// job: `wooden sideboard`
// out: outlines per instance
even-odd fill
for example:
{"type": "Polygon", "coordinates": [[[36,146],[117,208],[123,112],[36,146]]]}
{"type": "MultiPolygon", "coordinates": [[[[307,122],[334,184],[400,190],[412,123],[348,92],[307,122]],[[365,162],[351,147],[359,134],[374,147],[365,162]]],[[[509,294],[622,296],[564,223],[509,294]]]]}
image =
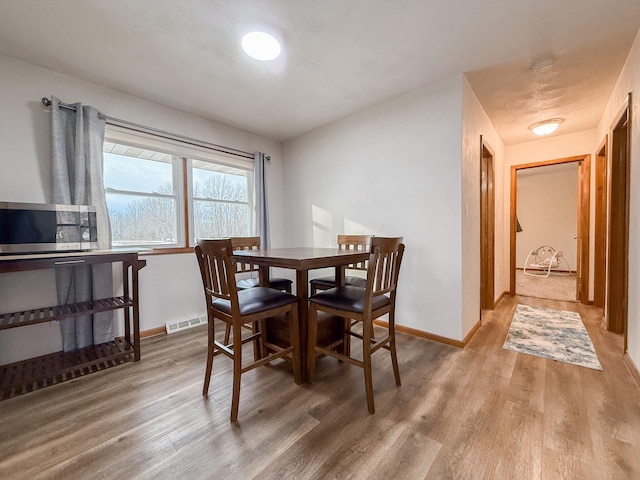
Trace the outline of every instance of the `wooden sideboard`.
{"type": "Polygon", "coordinates": [[[137,251],[103,250],[97,251],[35,254],[0,256],[0,273],[17,272],[46,269],[52,269],[77,265],[89,265],[105,263],[122,263],[123,295],[119,296],[78,303],[47,307],[9,313],[0,313],[0,336],[2,330],[46,322],[55,321],[76,316],[120,309],[124,310],[124,336],[113,341],[80,349],[70,352],[58,352],[0,366],[0,400],[25,393],[130,361],[138,361],[140,357],[140,341],[138,291],[138,272],[146,265],[146,261],[139,259],[137,251]]]}

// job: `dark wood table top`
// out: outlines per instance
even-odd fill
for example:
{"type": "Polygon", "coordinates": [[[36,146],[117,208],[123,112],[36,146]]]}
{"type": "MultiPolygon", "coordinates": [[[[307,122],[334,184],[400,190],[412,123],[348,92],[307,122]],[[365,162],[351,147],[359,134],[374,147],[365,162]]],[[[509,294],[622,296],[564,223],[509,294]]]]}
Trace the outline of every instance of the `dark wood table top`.
{"type": "Polygon", "coordinates": [[[275,248],[252,250],[242,250],[234,251],[234,256],[237,261],[247,257],[251,258],[250,262],[257,265],[296,269],[297,270],[306,270],[352,264],[369,258],[369,252],[342,250],[335,248],[301,247],[292,247],[288,248],[275,248]]]}

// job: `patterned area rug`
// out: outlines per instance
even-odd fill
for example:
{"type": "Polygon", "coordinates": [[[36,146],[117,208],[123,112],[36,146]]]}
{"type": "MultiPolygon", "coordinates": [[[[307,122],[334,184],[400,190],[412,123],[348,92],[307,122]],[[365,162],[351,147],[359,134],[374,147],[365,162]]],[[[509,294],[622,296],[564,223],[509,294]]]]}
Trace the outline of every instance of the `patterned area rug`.
{"type": "Polygon", "coordinates": [[[599,370],[603,370],[590,339],[579,314],[575,312],[555,310],[519,304],[516,308],[503,348],[523,353],[599,370]]]}

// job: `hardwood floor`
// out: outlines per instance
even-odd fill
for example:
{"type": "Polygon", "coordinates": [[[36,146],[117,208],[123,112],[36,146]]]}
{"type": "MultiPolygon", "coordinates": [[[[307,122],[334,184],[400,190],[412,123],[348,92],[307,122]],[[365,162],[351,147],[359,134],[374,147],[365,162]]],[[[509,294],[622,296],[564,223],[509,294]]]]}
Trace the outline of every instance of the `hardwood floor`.
{"type": "Polygon", "coordinates": [[[0,402],[0,479],[62,478],[249,479],[397,478],[402,479],[640,479],[640,393],[622,360],[622,338],[601,329],[597,309],[576,303],[542,300],[526,297],[506,297],[494,311],[487,312],[483,324],[465,350],[398,333],[401,387],[396,387],[387,351],[374,354],[375,416],[367,413],[362,370],[326,357],[319,361],[314,385],[296,386],[285,362],[254,370],[243,376],[238,424],[229,424],[231,361],[216,356],[209,400],[201,395],[206,356],[206,329],[199,327],[190,331],[143,340],[141,362],[127,364],[29,394],[0,402]],[[501,349],[516,303],[578,311],[583,318],[605,371],[601,372],[501,349]]]}

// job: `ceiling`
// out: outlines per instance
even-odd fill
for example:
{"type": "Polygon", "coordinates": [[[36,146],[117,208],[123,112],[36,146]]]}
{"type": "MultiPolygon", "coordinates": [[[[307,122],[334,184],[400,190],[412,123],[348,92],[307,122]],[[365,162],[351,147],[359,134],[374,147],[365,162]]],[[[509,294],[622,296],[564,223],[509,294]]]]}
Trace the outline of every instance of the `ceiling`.
{"type": "MultiPolygon", "coordinates": [[[[289,139],[354,113],[463,72],[506,145],[535,139],[526,127],[533,122],[559,116],[565,119],[555,136],[596,127],[640,25],[640,0],[447,0],[315,0],[146,0],[128,1],[80,0],[0,0],[0,53],[167,106],[278,140],[289,139]],[[283,55],[275,62],[259,62],[244,55],[239,45],[242,35],[257,28],[273,33],[283,44],[283,55]]],[[[109,114],[107,106],[97,106],[109,114]]]]}

